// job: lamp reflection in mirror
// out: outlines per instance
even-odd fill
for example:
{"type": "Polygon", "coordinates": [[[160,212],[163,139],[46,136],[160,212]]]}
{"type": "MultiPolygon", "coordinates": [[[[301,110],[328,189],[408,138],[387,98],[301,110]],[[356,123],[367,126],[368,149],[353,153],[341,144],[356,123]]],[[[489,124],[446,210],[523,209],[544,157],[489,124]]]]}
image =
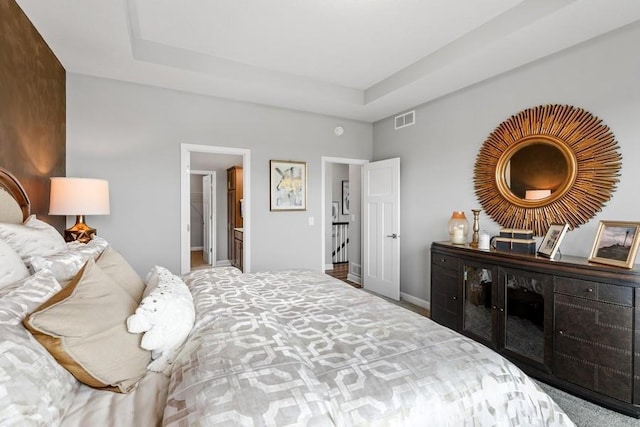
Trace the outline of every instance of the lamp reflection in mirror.
{"type": "Polygon", "coordinates": [[[525,197],[526,200],[538,200],[543,199],[550,196],[551,194],[551,190],[549,189],[542,189],[538,190],[526,190],[525,197]]]}
{"type": "Polygon", "coordinates": [[[110,211],[108,181],[101,179],[58,177],[51,177],[51,183],[50,204],[49,215],[76,215],[76,224],[65,230],[64,237],[66,241],[78,241],[86,244],[96,235],[96,229],[89,227],[85,222],[85,215],[108,215],[110,211]]]}

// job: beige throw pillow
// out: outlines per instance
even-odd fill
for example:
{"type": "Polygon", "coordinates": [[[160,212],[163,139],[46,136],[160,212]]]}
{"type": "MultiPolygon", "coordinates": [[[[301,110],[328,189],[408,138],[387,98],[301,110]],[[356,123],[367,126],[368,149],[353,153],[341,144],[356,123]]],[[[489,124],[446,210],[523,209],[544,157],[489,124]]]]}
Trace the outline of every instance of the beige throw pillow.
{"type": "Polygon", "coordinates": [[[97,265],[136,301],[139,303],[142,298],[142,294],[145,288],[145,283],[136,272],[121,255],[109,245],[103,252],[97,260],[97,265]]]}
{"type": "Polygon", "coordinates": [[[90,259],[69,284],[25,319],[24,323],[34,336],[55,358],[64,367],[80,381],[94,388],[125,392],[131,391],[146,372],[146,367],[150,360],[150,353],[140,347],[142,335],[128,333],[125,320],[136,311],[138,303],[107,274],[90,259]]]}

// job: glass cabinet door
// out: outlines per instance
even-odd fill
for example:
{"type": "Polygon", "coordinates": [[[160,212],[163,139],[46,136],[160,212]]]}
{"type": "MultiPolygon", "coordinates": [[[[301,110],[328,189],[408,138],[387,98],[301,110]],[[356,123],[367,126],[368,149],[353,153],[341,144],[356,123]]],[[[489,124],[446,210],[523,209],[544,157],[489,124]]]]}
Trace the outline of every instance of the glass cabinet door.
{"type": "Polygon", "coordinates": [[[492,300],[494,273],[492,269],[479,266],[464,264],[464,279],[463,321],[463,330],[471,333],[489,343],[492,343],[492,300]]]}
{"type": "Polygon", "coordinates": [[[504,275],[504,296],[505,348],[533,360],[544,363],[545,347],[544,320],[545,316],[545,291],[547,278],[530,272],[515,270],[505,270],[504,275]]]}

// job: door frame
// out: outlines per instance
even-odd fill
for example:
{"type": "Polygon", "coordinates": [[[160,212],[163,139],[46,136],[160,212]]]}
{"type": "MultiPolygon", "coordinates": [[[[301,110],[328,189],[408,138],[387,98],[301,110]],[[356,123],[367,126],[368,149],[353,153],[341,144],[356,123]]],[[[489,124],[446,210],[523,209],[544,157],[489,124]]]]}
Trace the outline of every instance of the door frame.
{"type": "Polygon", "coordinates": [[[235,155],[242,156],[243,162],[243,183],[244,209],[245,213],[243,219],[244,232],[243,237],[243,266],[245,272],[251,272],[251,226],[250,213],[251,215],[250,180],[251,149],[180,143],[180,150],[181,151],[180,158],[181,211],[180,218],[180,258],[181,274],[187,274],[190,270],[190,159],[191,153],[202,153],[235,155]]]}
{"type": "MultiPolygon", "coordinates": [[[[359,165],[361,166],[370,162],[370,160],[364,159],[346,158],[322,156],[321,159],[321,223],[320,231],[321,235],[321,253],[320,258],[321,266],[320,271],[325,271],[326,260],[325,257],[326,243],[325,239],[327,202],[326,197],[326,180],[327,164],[331,163],[355,165],[359,165]]],[[[362,241],[361,243],[361,249],[362,247],[362,241]]]]}

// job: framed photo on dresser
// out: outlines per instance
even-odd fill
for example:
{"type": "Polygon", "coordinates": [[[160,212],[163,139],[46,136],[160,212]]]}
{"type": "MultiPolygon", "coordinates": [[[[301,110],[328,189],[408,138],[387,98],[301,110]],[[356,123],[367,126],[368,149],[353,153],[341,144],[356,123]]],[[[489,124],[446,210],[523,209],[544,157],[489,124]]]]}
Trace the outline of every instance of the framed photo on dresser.
{"type": "Polygon", "coordinates": [[[553,259],[557,253],[559,249],[561,243],[565,235],[569,228],[569,224],[551,224],[538,250],[538,254],[545,257],[553,259]]]}
{"type": "Polygon", "coordinates": [[[640,242],[640,222],[600,221],[596,237],[588,261],[605,264],[632,269],[633,267],[640,242]]]}

